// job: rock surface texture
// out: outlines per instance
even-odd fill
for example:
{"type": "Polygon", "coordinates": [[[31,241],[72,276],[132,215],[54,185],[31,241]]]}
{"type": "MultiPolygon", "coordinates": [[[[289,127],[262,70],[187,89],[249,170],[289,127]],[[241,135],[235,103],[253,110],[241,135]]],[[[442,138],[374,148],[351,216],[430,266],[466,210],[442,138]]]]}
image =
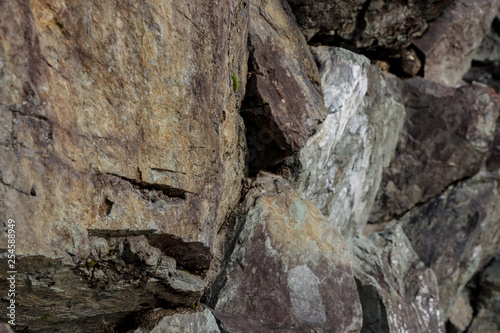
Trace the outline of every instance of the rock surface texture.
{"type": "Polygon", "coordinates": [[[492,146],[496,122],[500,107],[500,99],[489,87],[479,84],[469,85],[455,89],[422,79],[400,80],[394,77],[390,87],[395,90],[394,95],[396,99],[406,106],[405,124],[393,159],[385,170],[375,206],[370,217],[371,221],[384,221],[396,216],[403,214],[416,205],[440,194],[450,184],[466,177],[470,177],[478,172],[486,159],[492,146]]]}
{"type": "MultiPolygon", "coordinates": [[[[245,164],[245,137],[239,106],[244,94],[247,71],[246,37],[249,9],[239,7],[236,1],[222,1],[217,4],[155,1],[146,4],[91,1],[83,3],[76,1],[33,2],[9,1],[0,3],[0,62],[2,67],[0,96],[2,129],[0,149],[0,215],[3,222],[10,218],[19,222],[15,229],[22,239],[17,245],[18,262],[26,268],[19,282],[20,294],[19,320],[35,329],[91,315],[114,314],[165,300],[163,294],[189,291],[190,297],[177,299],[174,303],[190,304],[201,296],[204,285],[196,275],[179,272],[178,281],[170,283],[157,276],[149,275],[142,265],[161,265],[153,259],[138,258],[126,263],[134,274],[113,276],[113,285],[126,291],[132,302],[118,301],[119,297],[113,297],[110,303],[102,301],[96,310],[92,299],[108,291],[91,288],[95,279],[108,279],[110,275],[96,276],[103,254],[91,238],[100,238],[99,244],[128,237],[143,235],[152,247],[142,254],[159,259],[158,247],[170,266],[200,273],[208,269],[215,232],[238,201],[245,164]],[[82,312],[60,301],[52,311],[51,321],[39,319],[47,314],[43,307],[47,295],[70,295],[78,290],[89,297],[75,297],[82,306],[82,312]],[[27,263],[34,261],[50,264],[34,272],[27,263]],[[232,76],[239,77],[239,89],[233,89],[232,76]],[[30,282],[31,278],[42,279],[41,284],[30,282]],[[135,282],[145,287],[137,290],[135,282]],[[88,271],[79,275],[82,266],[88,271]],[[149,286],[154,289],[144,295],[149,286]]],[[[121,248],[117,266],[130,254],[121,248]]]]}
{"type": "Polygon", "coordinates": [[[323,38],[330,36],[340,38],[351,43],[358,48],[366,48],[370,49],[385,48],[397,49],[409,44],[411,40],[422,35],[428,26],[428,21],[434,19],[443,13],[454,0],[444,0],[440,1],[430,0],[389,1],[379,0],[368,1],[364,0],[318,0],[289,0],[290,4],[305,35],[308,40],[314,37],[323,38]]]}
{"type": "Polygon", "coordinates": [[[175,314],[163,317],[153,328],[139,328],[133,332],[135,333],[162,333],[166,332],[171,333],[221,333],[215,319],[210,310],[207,309],[202,312],[199,312],[187,314],[175,314]]]}
{"type": "Polygon", "coordinates": [[[444,317],[448,316],[451,307],[460,294],[467,282],[492,259],[499,250],[500,244],[500,229],[498,217],[500,216],[500,200],[498,184],[498,179],[492,179],[486,176],[479,175],[449,189],[444,193],[408,213],[402,220],[403,228],[408,236],[415,251],[426,266],[432,268],[437,278],[439,289],[440,302],[444,317]]]}
{"type": "Polygon", "coordinates": [[[262,1],[250,1],[249,43],[250,55],[247,92],[241,114],[245,121],[249,154],[249,166],[253,174],[263,168],[274,165],[301,149],[309,136],[315,132],[318,124],[327,116],[319,86],[319,77],[317,68],[307,44],[293,18],[291,12],[282,6],[283,0],[262,1]],[[282,56],[286,53],[287,57],[282,56]]]}
{"type": "Polygon", "coordinates": [[[399,225],[376,234],[371,235],[368,239],[362,238],[353,239],[352,248],[354,255],[353,268],[363,308],[363,325],[362,332],[440,332],[445,333],[439,305],[438,287],[433,270],[426,267],[414,251],[410,242],[399,225]]]}
{"type": "Polygon", "coordinates": [[[346,332],[357,331],[361,328],[362,314],[351,266],[352,257],[348,245],[339,233],[333,229],[315,206],[308,200],[301,199],[298,193],[282,178],[260,173],[246,197],[248,201],[242,205],[251,205],[241,221],[242,227],[233,252],[228,261],[227,272],[223,272],[224,284],[220,291],[215,305],[216,317],[222,321],[228,332],[303,332],[313,330],[317,332],[346,332]],[[338,302],[342,299],[350,301],[338,302]]]}
{"type": "Polygon", "coordinates": [[[0,262],[0,305],[5,309],[0,318],[0,332],[147,333],[165,332],[242,333],[493,333],[499,333],[500,229],[500,111],[499,0],[216,0],[140,1],[0,0],[0,262]]]}
{"type": "Polygon", "coordinates": [[[482,39],[488,30],[500,5],[500,0],[459,0],[451,9],[438,19],[430,24],[428,33],[413,42],[425,56],[424,78],[450,86],[458,86],[464,75],[469,69],[476,50],[481,44],[482,39]]]}
{"type": "Polygon", "coordinates": [[[328,115],[320,130],[310,138],[299,156],[302,167],[298,187],[303,196],[311,200],[329,220],[332,226],[346,236],[359,235],[367,221],[381,180],[382,168],[388,166],[393,154],[404,121],[404,107],[388,96],[385,82],[376,67],[370,65],[369,59],[340,48],[317,47],[313,49],[319,65],[328,115]]]}

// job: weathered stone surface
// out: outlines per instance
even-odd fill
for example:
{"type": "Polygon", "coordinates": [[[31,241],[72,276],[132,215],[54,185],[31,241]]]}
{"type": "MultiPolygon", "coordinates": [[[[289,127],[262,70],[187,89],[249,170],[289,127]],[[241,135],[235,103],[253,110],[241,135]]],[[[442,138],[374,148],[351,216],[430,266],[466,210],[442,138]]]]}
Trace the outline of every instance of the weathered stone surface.
{"type": "Polygon", "coordinates": [[[296,152],[303,147],[308,137],[316,131],[317,125],[327,116],[320,90],[318,72],[308,46],[301,34],[290,11],[282,6],[287,6],[286,1],[278,0],[264,1],[250,1],[249,46],[250,50],[249,71],[250,75],[245,98],[241,113],[246,125],[250,169],[252,173],[275,164],[296,152]]]}
{"type": "Polygon", "coordinates": [[[302,199],[283,178],[261,173],[248,193],[244,203],[249,207],[248,213],[242,218],[242,228],[227,266],[227,271],[220,276],[226,280],[215,303],[215,314],[228,332],[308,332],[312,330],[316,332],[348,332],[360,330],[362,313],[351,268],[352,257],[347,244],[310,201],[302,199]]]}
{"type": "Polygon", "coordinates": [[[451,9],[438,19],[430,24],[429,29],[422,37],[413,42],[425,55],[424,77],[436,82],[451,86],[457,86],[466,72],[469,70],[475,51],[480,45],[484,36],[489,29],[491,24],[500,5],[500,0],[459,0],[451,9]]]}
{"type": "Polygon", "coordinates": [[[325,101],[329,114],[318,133],[309,139],[299,156],[303,168],[298,183],[299,191],[316,205],[328,219],[333,227],[346,236],[359,235],[367,221],[380,183],[383,167],[387,167],[392,157],[404,121],[404,108],[387,95],[384,81],[376,68],[370,65],[369,60],[365,57],[340,48],[319,47],[313,49],[320,68],[325,101]]]}
{"type": "MultiPolygon", "coordinates": [[[[10,2],[0,2],[0,86],[5,88],[0,90],[0,220],[15,219],[19,242],[16,247],[21,269],[19,299],[27,308],[19,313],[19,323],[31,322],[33,333],[48,322],[39,319],[47,314],[43,304],[57,304],[50,311],[61,315],[67,323],[89,317],[141,309],[140,303],[149,304],[151,299],[177,299],[176,290],[189,290],[190,295],[182,304],[190,302],[200,295],[201,284],[180,273],[171,282],[148,276],[142,289],[129,284],[129,276],[121,276],[123,292],[109,303],[95,303],[95,298],[107,293],[107,289],[89,288],[96,273],[80,276],[78,266],[85,265],[96,250],[88,233],[95,232],[99,238],[115,238],[144,235],[152,246],[140,261],[149,264],[148,257],[160,247],[164,256],[173,258],[180,270],[204,272],[208,268],[215,234],[229,212],[238,203],[245,163],[245,142],[243,122],[238,111],[246,83],[248,9],[239,7],[239,1],[223,1],[216,3],[178,1],[174,3],[157,1],[147,3],[86,1],[10,2]],[[30,275],[45,278],[34,294],[31,289],[30,275]],[[71,308],[62,300],[72,295],[80,306],[71,308]],[[40,256],[37,272],[28,264],[40,256]],[[239,79],[239,88],[234,90],[232,76],[239,79]],[[80,288],[85,296],[73,296],[80,288]]],[[[1,237],[0,248],[6,249],[6,237],[1,237]]],[[[134,277],[149,274],[140,271],[134,277]]],[[[141,271],[141,266],[129,270],[141,271]]]]}
{"type": "Polygon", "coordinates": [[[490,88],[480,84],[467,85],[456,89],[448,87],[423,79],[413,79],[402,81],[394,78],[390,86],[392,91],[396,90],[394,96],[406,107],[406,116],[404,128],[398,143],[395,155],[389,167],[384,170],[383,178],[370,220],[374,222],[380,222],[405,213],[417,204],[440,194],[447,186],[455,181],[472,176],[478,172],[487,156],[493,140],[495,125],[500,107],[500,99],[490,88]]]}
{"type": "Polygon", "coordinates": [[[372,332],[437,332],[445,332],[439,305],[438,286],[433,271],[425,266],[413,249],[401,226],[397,226],[372,235],[368,238],[353,238],[351,245],[354,255],[353,268],[363,309],[363,333],[372,332]]]}
{"type": "Polygon", "coordinates": [[[465,332],[469,326],[472,320],[474,310],[471,307],[469,298],[466,292],[464,290],[458,297],[450,309],[449,314],[449,324],[446,326],[452,325],[455,332],[465,332]]]}
{"type": "MultiPolygon", "coordinates": [[[[45,332],[49,329],[65,331],[70,322],[91,318],[86,325],[78,324],[74,332],[105,331],[104,328],[111,328],[128,313],[165,304],[182,304],[190,306],[200,298],[207,284],[199,276],[189,273],[176,265],[176,260],[166,256],[158,249],[150,246],[145,235],[138,236],[101,238],[94,236],[90,237],[92,252],[75,268],[64,264],[59,260],[33,256],[22,258],[17,263],[16,287],[18,291],[19,303],[16,308],[17,324],[22,327],[29,327],[33,331],[45,332]],[[109,326],[98,330],[95,326],[100,327],[99,319],[106,321],[109,326]]],[[[1,275],[0,289],[6,290],[5,275],[1,275]]]]}
{"type": "Polygon", "coordinates": [[[453,304],[461,293],[465,285],[500,249],[500,225],[497,220],[500,212],[499,180],[480,175],[450,188],[441,195],[412,210],[401,219],[405,231],[412,244],[415,251],[426,265],[434,270],[438,282],[441,308],[444,312],[444,318],[447,318],[453,304]]]}
{"type": "Polygon", "coordinates": [[[428,26],[428,22],[442,14],[454,0],[426,0],[393,1],[375,0],[371,1],[357,0],[342,1],[338,0],[289,0],[290,4],[305,36],[309,40],[315,35],[317,39],[328,38],[340,38],[350,42],[359,48],[378,49],[398,49],[409,44],[413,38],[421,36],[428,26]]]}
{"type": "Polygon", "coordinates": [[[484,37],[479,47],[476,49],[473,60],[479,62],[486,64],[491,64],[500,65],[500,12],[498,12],[496,17],[493,21],[493,24],[484,37]]]}
{"type": "Polygon", "coordinates": [[[13,333],[13,332],[10,327],[6,324],[0,323],[0,333],[13,333]]]}
{"type": "Polygon", "coordinates": [[[173,333],[221,333],[215,319],[210,310],[206,309],[204,311],[186,314],[176,314],[164,317],[152,328],[139,328],[134,331],[134,333],[166,333],[164,332],[173,333]]]}
{"type": "Polygon", "coordinates": [[[500,255],[498,255],[496,259],[479,275],[479,296],[477,300],[478,306],[478,312],[472,324],[468,330],[471,333],[496,333],[500,332],[500,262],[500,255]]]}

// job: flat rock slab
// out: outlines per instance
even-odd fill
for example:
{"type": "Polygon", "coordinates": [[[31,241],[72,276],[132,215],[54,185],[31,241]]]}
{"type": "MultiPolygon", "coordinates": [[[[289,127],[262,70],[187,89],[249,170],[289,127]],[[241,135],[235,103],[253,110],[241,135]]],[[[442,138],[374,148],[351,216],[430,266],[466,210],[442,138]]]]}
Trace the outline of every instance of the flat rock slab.
{"type": "Polygon", "coordinates": [[[310,201],[301,199],[298,193],[280,177],[260,173],[246,199],[248,203],[253,203],[243,220],[243,225],[224,275],[225,283],[219,293],[215,307],[216,315],[228,332],[308,332],[312,330],[319,332],[348,332],[360,330],[362,313],[351,268],[351,255],[347,244],[310,201]]]}
{"type": "Polygon", "coordinates": [[[482,84],[468,85],[455,89],[423,79],[411,79],[403,81],[393,77],[390,87],[396,99],[406,106],[406,114],[405,125],[398,142],[397,148],[389,167],[385,169],[376,202],[369,220],[375,222],[385,221],[395,216],[402,215],[416,205],[442,193],[446,187],[455,181],[472,176],[478,172],[487,158],[494,139],[495,127],[500,107],[500,99],[492,89],[482,84]]]}
{"type": "Polygon", "coordinates": [[[249,44],[250,53],[249,68],[249,79],[245,98],[241,113],[246,125],[250,172],[254,173],[263,168],[274,165],[301,149],[310,135],[315,132],[318,124],[324,120],[326,113],[322,97],[317,68],[308,46],[299,29],[285,1],[278,0],[262,1],[250,1],[249,44]]]}
{"type": "Polygon", "coordinates": [[[304,197],[311,200],[328,219],[332,226],[338,230],[345,236],[359,235],[367,221],[381,180],[383,167],[387,167],[393,155],[402,127],[405,113],[403,106],[395,101],[387,94],[385,82],[376,67],[370,65],[369,59],[341,48],[329,47],[316,47],[313,51],[318,62],[322,79],[325,103],[328,110],[328,116],[317,133],[309,139],[306,145],[299,154],[299,159],[302,166],[297,187],[304,197]]]}
{"type": "Polygon", "coordinates": [[[439,304],[438,285],[433,271],[425,266],[413,249],[411,244],[401,227],[397,225],[380,233],[376,233],[367,238],[353,238],[351,247],[354,254],[353,269],[356,278],[363,310],[363,327],[361,332],[405,332],[409,333],[428,332],[445,333],[444,324],[439,304]]]}
{"type": "Polygon", "coordinates": [[[488,31],[500,5],[500,0],[460,0],[442,16],[430,24],[429,29],[422,37],[413,42],[425,56],[424,78],[453,87],[460,85],[462,79],[469,69],[476,50],[480,46],[484,36],[488,31]]]}
{"type": "Polygon", "coordinates": [[[428,268],[432,268],[436,275],[439,287],[440,305],[443,312],[443,318],[446,319],[455,301],[460,295],[467,282],[500,251],[500,225],[498,221],[500,210],[499,181],[480,174],[472,179],[460,183],[447,189],[443,194],[414,209],[400,220],[415,251],[428,268]]]}

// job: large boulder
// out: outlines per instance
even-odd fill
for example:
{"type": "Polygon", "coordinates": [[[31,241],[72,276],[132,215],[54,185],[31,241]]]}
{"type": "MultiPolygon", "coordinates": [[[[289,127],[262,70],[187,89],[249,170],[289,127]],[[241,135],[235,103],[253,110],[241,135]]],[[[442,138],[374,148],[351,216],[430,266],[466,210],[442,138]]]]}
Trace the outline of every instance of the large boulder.
{"type": "Polygon", "coordinates": [[[500,215],[500,198],[498,177],[493,178],[480,174],[475,177],[450,187],[441,195],[412,210],[401,219],[401,223],[415,251],[428,268],[432,268],[436,275],[439,288],[440,303],[444,320],[448,317],[456,300],[469,280],[500,251],[500,225],[497,220],[500,215]]]}
{"type": "Polygon", "coordinates": [[[403,106],[395,101],[387,94],[385,82],[376,67],[370,65],[369,59],[341,48],[318,47],[312,49],[319,64],[325,101],[328,111],[328,116],[318,132],[310,138],[299,154],[299,159],[302,166],[297,186],[304,197],[311,200],[329,220],[332,226],[346,236],[359,235],[367,221],[381,180],[383,167],[387,167],[393,155],[402,127],[405,113],[403,106]]]}
{"type": "Polygon", "coordinates": [[[463,77],[469,69],[476,50],[480,45],[491,24],[500,5],[500,0],[459,0],[451,9],[438,19],[430,24],[429,29],[423,36],[413,42],[425,56],[424,78],[450,86],[459,86],[463,77]]]}
{"type": "MultiPolygon", "coordinates": [[[[209,268],[215,233],[239,199],[246,155],[244,128],[239,112],[247,75],[247,35],[248,9],[235,0],[216,3],[180,1],[175,3],[156,1],[145,3],[60,0],[49,2],[8,1],[0,3],[0,65],[0,165],[0,220],[16,220],[19,294],[18,323],[28,325],[33,332],[55,327],[54,322],[72,326],[70,322],[93,316],[121,314],[163,301],[189,305],[202,294],[199,275],[209,268]],[[115,286],[128,296],[101,301],[109,291],[106,287],[93,288],[93,282],[100,265],[118,266],[125,260],[127,268],[113,276],[115,286]],[[175,282],[149,274],[164,261],[177,273],[175,282]],[[140,237],[145,252],[130,253],[126,249],[132,237],[140,237]],[[102,245],[116,246],[116,264],[103,259],[102,245]],[[53,314],[50,320],[40,320],[46,315],[48,303],[53,314]],[[187,289],[190,297],[176,297],[187,289]],[[239,87],[233,86],[233,77],[239,79],[239,87]],[[138,273],[144,265],[153,268],[138,273]]],[[[8,248],[3,236],[0,248],[8,248]]]]}
{"type": "Polygon", "coordinates": [[[393,77],[390,85],[393,96],[405,106],[406,110],[405,124],[394,156],[389,167],[385,168],[376,203],[370,217],[371,222],[381,222],[403,214],[419,203],[425,202],[431,198],[442,193],[448,185],[463,178],[470,177],[477,173],[487,158],[494,139],[495,125],[500,107],[500,100],[492,89],[482,84],[467,85],[456,89],[423,79],[400,80],[393,77]]]}
{"type": "Polygon", "coordinates": [[[242,216],[234,250],[230,256],[225,270],[220,277],[223,282],[214,302],[215,314],[227,332],[311,332],[347,332],[358,331],[361,327],[362,313],[351,268],[352,257],[348,245],[341,236],[328,222],[310,200],[301,199],[298,193],[282,178],[270,174],[260,173],[242,204],[248,208],[247,213],[242,216]]]}
{"type": "Polygon", "coordinates": [[[425,266],[413,249],[401,226],[397,225],[381,232],[373,234],[367,238],[353,238],[351,245],[354,255],[353,268],[363,309],[363,327],[361,332],[404,332],[413,333],[426,332],[445,333],[444,325],[439,304],[438,285],[433,271],[425,266]]]}
{"type": "Polygon", "coordinates": [[[250,53],[249,66],[249,79],[245,98],[241,113],[246,125],[250,172],[254,174],[261,169],[272,166],[301,149],[307,140],[316,130],[318,124],[324,120],[326,113],[321,92],[317,67],[306,43],[285,1],[279,0],[262,1],[250,1],[249,44],[250,53]]]}

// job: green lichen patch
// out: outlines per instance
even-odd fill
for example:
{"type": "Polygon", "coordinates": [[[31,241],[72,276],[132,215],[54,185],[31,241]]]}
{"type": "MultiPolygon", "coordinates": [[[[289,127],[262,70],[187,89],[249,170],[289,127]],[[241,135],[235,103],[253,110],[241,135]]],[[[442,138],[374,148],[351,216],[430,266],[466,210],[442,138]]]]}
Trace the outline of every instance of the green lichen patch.
{"type": "Polygon", "coordinates": [[[236,75],[233,75],[232,77],[233,83],[233,87],[234,91],[237,91],[238,89],[238,80],[236,75]]]}

